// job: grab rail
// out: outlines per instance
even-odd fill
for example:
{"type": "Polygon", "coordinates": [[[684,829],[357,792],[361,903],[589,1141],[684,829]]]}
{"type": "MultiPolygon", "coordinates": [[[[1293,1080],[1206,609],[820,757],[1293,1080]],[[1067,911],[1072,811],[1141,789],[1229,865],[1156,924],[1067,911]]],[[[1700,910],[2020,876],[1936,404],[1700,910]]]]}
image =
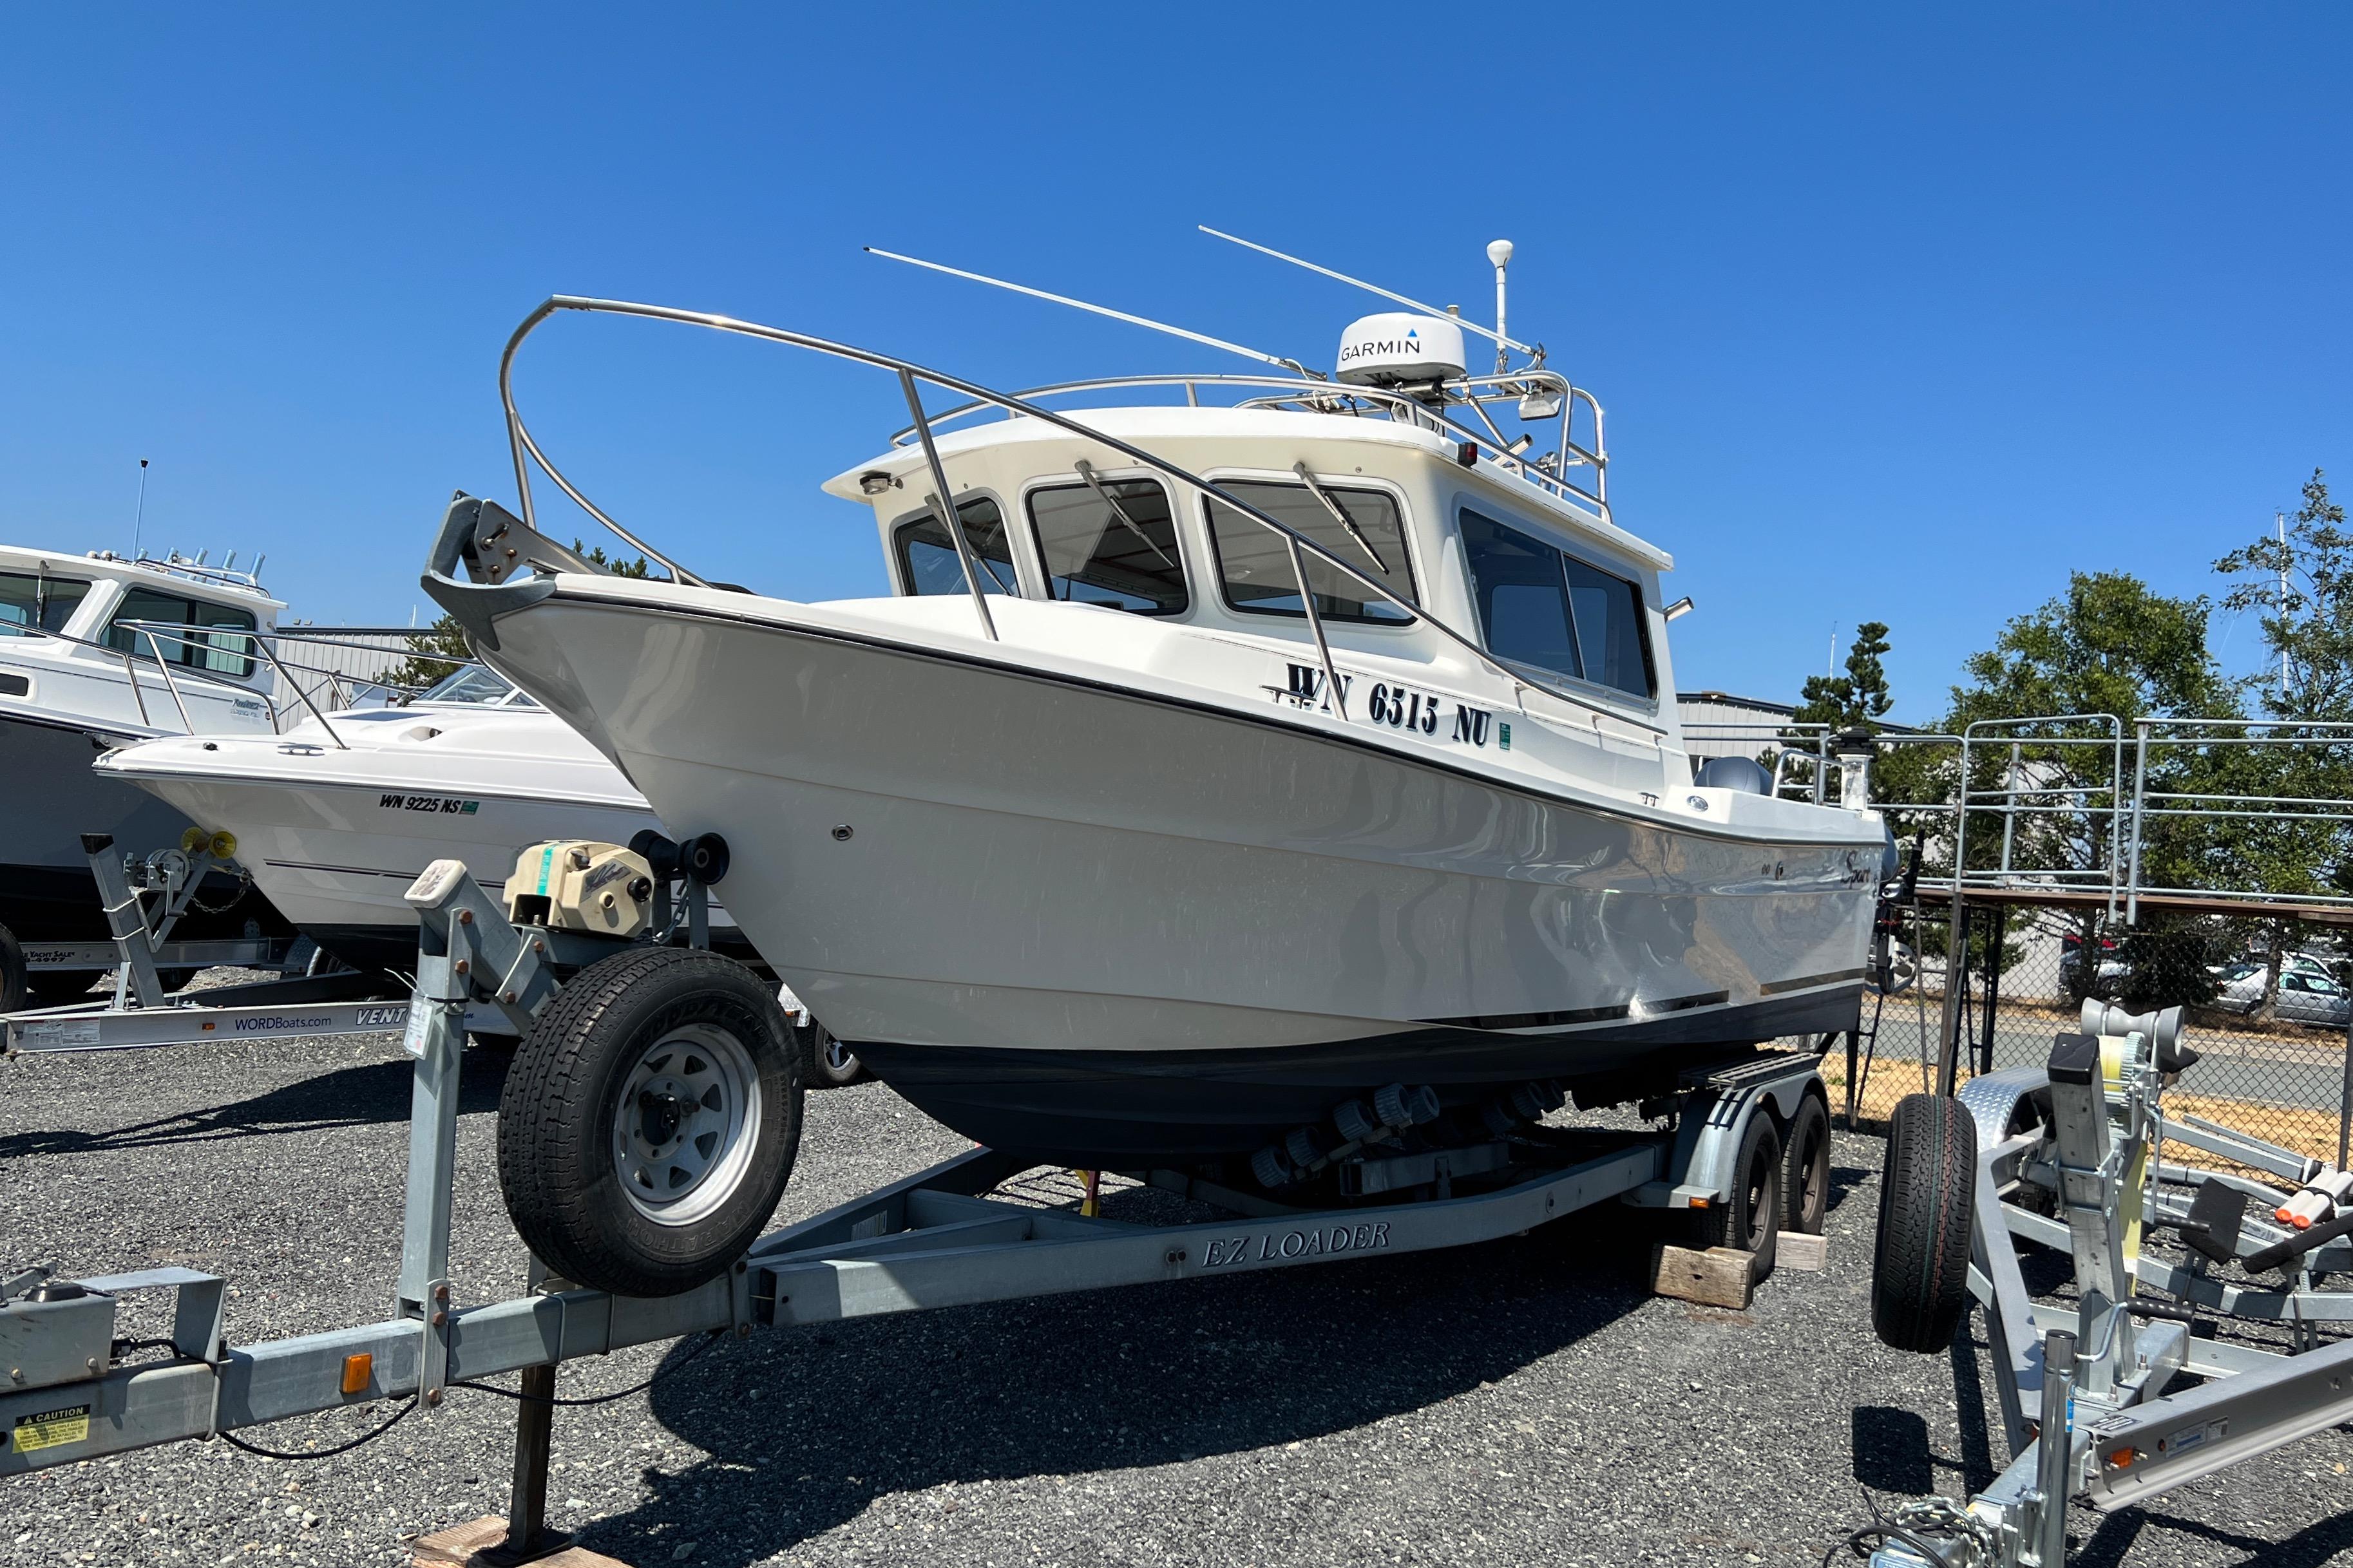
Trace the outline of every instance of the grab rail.
{"type": "MultiPolygon", "coordinates": [[[[1099,391],[1159,387],[1183,387],[1189,405],[1198,406],[1201,387],[1279,389],[1287,395],[1251,398],[1232,405],[1239,408],[1264,408],[1297,405],[1308,411],[1363,417],[1364,405],[1381,405],[1398,423],[1433,423],[1468,441],[1495,448],[1496,461],[1535,487],[1562,500],[1577,500],[1599,508],[1606,521],[1612,521],[1606,494],[1607,459],[1603,409],[1591,394],[1552,371],[1530,370],[1505,374],[1460,378],[1443,384],[1477,410],[1489,433],[1482,436],[1397,389],[1264,374],[1145,374],[1090,379],[1049,384],[1009,395],[1027,401],[1099,391]],[[1540,386],[1563,397],[1559,439],[1562,470],[1551,471],[1510,450],[1510,444],[1485,412],[1484,404],[1521,396],[1540,386]],[[1572,438],[1574,406],[1580,402],[1592,413],[1595,440],[1590,449],[1572,438]],[[1565,476],[1568,467],[1591,467],[1597,482],[1592,489],[1570,483],[1565,476]],[[1482,396],[1475,390],[1483,386],[1493,389],[1482,396]]],[[[1002,405],[978,398],[928,417],[933,431],[1002,405]]],[[[915,425],[892,432],[891,445],[902,447],[915,437],[915,425]]]]}
{"type": "MultiPolygon", "coordinates": [[[[195,731],[163,658],[151,643],[151,653],[142,656],[132,647],[123,647],[37,626],[10,626],[9,635],[48,639],[111,657],[121,663],[142,724],[153,727],[136,668],[140,662],[153,662],[173,695],[191,734],[195,731]]],[[[274,729],[277,716],[276,706],[266,694],[205,672],[190,671],[196,679],[244,698],[259,700],[271,716],[274,729]]],[[[185,626],[178,629],[193,631],[228,631],[238,637],[253,637],[262,634],[242,628],[213,628],[185,626]]],[[[140,633],[154,623],[121,621],[113,625],[140,633]]]]}
{"type": "MultiPolygon", "coordinates": [[[[983,630],[992,642],[998,637],[972,562],[976,559],[930,435],[931,423],[920,403],[919,380],[1015,415],[1031,417],[1113,450],[1184,486],[1200,491],[1287,541],[1303,607],[1334,703],[1345,718],[1345,695],[1307,581],[1304,552],[1312,552],[1348,579],[1463,649],[1514,686],[1515,702],[1522,689],[1536,689],[1571,704],[1663,735],[1662,730],[1605,710],[1495,658],[1474,640],[1356,569],[1314,541],[1240,498],[1161,458],[1047,407],[897,357],[814,336],[718,314],[630,301],[557,295],[543,302],[516,327],[501,355],[499,384],[523,523],[538,528],[528,470],[534,462],[581,509],[629,546],[669,571],[676,581],[707,588],[709,584],[597,509],[551,462],[526,429],[513,398],[512,370],[519,347],[533,331],[562,310],[664,321],[770,342],[893,373],[898,378],[922,439],[931,479],[940,491],[935,509],[955,542],[983,630]]],[[[1351,386],[1346,395],[1386,392],[1351,386]]],[[[1548,372],[1533,374],[1567,384],[1548,372]]]]}

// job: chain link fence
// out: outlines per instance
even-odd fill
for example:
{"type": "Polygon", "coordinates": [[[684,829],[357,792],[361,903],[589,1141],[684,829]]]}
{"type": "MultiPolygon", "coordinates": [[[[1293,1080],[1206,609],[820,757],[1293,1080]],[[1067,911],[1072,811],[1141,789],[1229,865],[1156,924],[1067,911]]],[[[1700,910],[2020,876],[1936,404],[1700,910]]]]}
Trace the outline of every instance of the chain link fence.
{"type": "MultiPolygon", "coordinates": [[[[1966,978],[1952,1021],[1959,1078],[2046,1061],[2055,1035],[2077,1031],[2083,1001],[2094,998],[2138,1012],[2176,1005],[2185,1008],[2184,1039],[2200,1057],[2165,1098],[2169,1112],[2195,1114],[2326,1162],[2342,1163],[2353,1133],[2349,1104],[2348,957],[2344,928],[2308,921],[2156,913],[2145,908],[2132,925],[2096,901],[2068,907],[1964,901],[1966,978]]],[[[1923,908],[1906,912],[1901,940],[1913,983],[1890,996],[1865,995],[1858,1105],[1862,1117],[1881,1120],[1902,1095],[1933,1088],[1947,1020],[1946,960],[1950,923],[1947,910],[1925,900],[1923,908]]],[[[1843,1065],[1835,1058],[1826,1065],[1843,1090],[1843,1065]]]]}

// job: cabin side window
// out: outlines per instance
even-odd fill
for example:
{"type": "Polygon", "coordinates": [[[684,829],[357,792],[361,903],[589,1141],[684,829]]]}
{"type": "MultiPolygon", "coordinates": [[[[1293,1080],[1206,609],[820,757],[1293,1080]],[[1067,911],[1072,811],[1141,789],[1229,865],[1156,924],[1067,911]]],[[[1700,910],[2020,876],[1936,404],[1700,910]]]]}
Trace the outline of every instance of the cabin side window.
{"type": "MultiPolygon", "coordinates": [[[[1418,603],[1401,511],[1396,500],[1383,490],[1322,484],[1322,498],[1303,484],[1220,480],[1220,488],[1284,524],[1409,605],[1418,603]]],[[[1212,499],[1208,502],[1210,531],[1226,604],[1239,612],[1304,618],[1304,615],[1286,538],[1212,499]]],[[[1321,619],[1381,625],[1405,625],[1412,615],[1304,551],[1307,581],[1321,619]]]]}
{"type": "Polygon", "coordinates": [[[251,637],[237,634],[253,632],[258,622],[251,612],[142,586],[131,586],[113,613],[106,639],[108,647],[151,658],[158,650],[165,662],[212,673],[241,678],[252,676],[257,666],[251,637]],[[132,629],[128,622],[154,623],[161,626],[200,629],[147,634],[132,629]]]}
{"type": "MultiPolygon", "coordinates": [[[[970,593],[955,543],[942,521],[927,511],[897,524],[892,532],[893,548],[907,595],[916,595],[970,593]]],[[[983,592],[1014,595],[1018,591],[1008,535],[996,500],[984,495],[957,503],[957,514],[976,563],[983,592]]]]}
{"type": "Polygon", "coordinates": [[[1095,605],[1151,616],[1180,615],[1190,603],[1168,493],[1158,482],[1140,478],[1032,490],[1028,501],[1031,528],[1047,574],[1050,597],[1059,601],[1095,605]]]}
{"type": "Polygon", "coordinates": [[[86,595],[90,585],[87,581],[24,574],[0,573],[0,636],[27,636],[35,629],[60,633],[86,595]]]}
{"type": "Polygon", "coordinates": [[[1640,589],[1636,584],[1595,567],[1540,540],[1466,508],[1460,513],[1460,530],[1487,650],[1502,660],[1607,687],[1646,700],[1656,695],[1640,589]]]}

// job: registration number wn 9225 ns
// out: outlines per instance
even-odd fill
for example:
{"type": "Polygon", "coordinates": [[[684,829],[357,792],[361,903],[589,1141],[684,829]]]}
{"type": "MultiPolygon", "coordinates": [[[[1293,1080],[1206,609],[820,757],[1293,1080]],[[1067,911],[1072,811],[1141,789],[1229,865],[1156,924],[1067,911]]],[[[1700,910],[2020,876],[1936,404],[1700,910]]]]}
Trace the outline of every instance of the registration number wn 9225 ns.
{"type": "Polygon", "coordinates": [[[452,815],[473,815],[479,811],[480,802],[433,795],[385,793],[379,798],[380,809],[452,815]]]}

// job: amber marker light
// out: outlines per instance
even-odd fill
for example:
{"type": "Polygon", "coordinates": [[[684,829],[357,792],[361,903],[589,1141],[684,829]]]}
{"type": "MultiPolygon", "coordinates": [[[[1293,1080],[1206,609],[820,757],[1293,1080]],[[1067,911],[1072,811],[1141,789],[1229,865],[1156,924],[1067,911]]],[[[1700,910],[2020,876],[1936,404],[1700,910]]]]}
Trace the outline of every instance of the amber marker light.
{"type": "Polygon", "coordinates": [[[371,1352],[360,1352],[346,1356],[343,1361],[341,1391],[345,1396],[364,1394],[372,1382],[373,1358],[371,1352]]]}

